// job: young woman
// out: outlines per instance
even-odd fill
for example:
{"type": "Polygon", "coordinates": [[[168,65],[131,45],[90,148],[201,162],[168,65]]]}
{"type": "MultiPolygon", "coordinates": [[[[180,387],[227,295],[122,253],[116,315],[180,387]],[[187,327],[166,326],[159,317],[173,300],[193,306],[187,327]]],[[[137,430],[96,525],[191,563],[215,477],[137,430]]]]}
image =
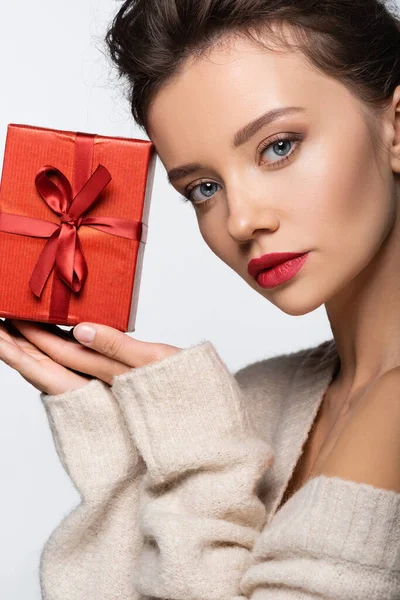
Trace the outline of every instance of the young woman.
{"type": "Polygon", "coordinates": [[[287,314],[304,315],[325,304],[334,337],[319,346],[260,361],[231,375],[209,340],[185,349],[143,342],[95,323],[95,337],[82,339],[75,327],[75,339],[62,341],[47,327],[15,321],[3,328],[0,356],[40,390],[61,460],[83,499],[52,534],[43,551],[40,572],[44,600],[148,600],[156,598],[183,600],[395,599],[400,597],[400,271],[400,25],[395,13],[376,0],[127,0],[116,16],[106,39],[120,73],[129,79],[133,117],[154,142],[173,186],[193,205],[202,236],[211,249],[249,285],[287,314]]]}

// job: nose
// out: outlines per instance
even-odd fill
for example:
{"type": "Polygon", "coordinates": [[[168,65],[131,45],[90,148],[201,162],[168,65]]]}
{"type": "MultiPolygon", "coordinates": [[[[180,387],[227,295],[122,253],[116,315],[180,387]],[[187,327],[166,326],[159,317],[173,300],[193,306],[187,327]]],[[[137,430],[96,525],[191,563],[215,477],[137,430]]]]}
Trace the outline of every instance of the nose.
{"type": "Polygon", "coordinates": [[[265,191],[260,191],[250,194],[243,191],[239,193],[236,189],[234,192],[227,191],[228,216],[227,227],[229,235],[236,241],[242,243],[254,239],[259,231],[267,231],[274,232],[279,226],[279,218],[271,204],[265,191]]]}

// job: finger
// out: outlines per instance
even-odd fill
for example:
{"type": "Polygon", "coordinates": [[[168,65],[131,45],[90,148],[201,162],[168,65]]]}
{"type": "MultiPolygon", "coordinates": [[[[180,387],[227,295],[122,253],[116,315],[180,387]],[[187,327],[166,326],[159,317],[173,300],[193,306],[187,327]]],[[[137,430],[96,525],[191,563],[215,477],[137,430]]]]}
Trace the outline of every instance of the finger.
{"type": "MultiPolygon", "coordinates": [[[[30,331],[34,332],[47,331],[47,327],[51,327],[41,323],[36,324],[31,322],[26,321],[12,320],[9,321],[5,320],[7,331],[11,337],[10,339],[21,347],[26,352],[36,357],[42,356],[47,358],[49,356],[42,352],[38,345],[31,339],[30,340],[26,334],[30,331]]],[[[56,334],[58,338],[65,339],[65,336],[58,335],[61,330],[54,326],[57,330],[56,334]]]]}
{"type": "MultiPolygon", "coordinates": [[[[39,348],[26,338],[21,333],[16,326],[6,319],[3,325],[0,323],[0,338],[5,340],[14,345],[16,345],[23,351],[38,362],[46,360],[50,360],[50,357],[40,350],[39,348]]],[[[73,368],[69,368],[69,371],[87,379],[91,379],[90,375],[81,372],[73,368]]],[[[54,360],[54,367],[51,365],[52,368],[58,366],[54,360]]],[[[48,363],[46,363],[46,368],[48,368],[48,363]]],[[[74,343],[78,346],[77,342],[74,343]]],[[[65,370],[67,374],[69,372],[65,370]]]]}
{"type": "Polygon", "coordinates": [[[63,339],[51,333],[48,326],[42,327],[26,321],[13,320],[12,321],[25,337],[55,362],[68,368],[76,372],[90,375],[110,384],[115,376],[126,372],[130,367],[94,351],[81,345],[73,338],[66,337],[63,339]]]}
{"type": "Polygon", "coordinates": [[[31,355],[35,357],[45,356],[40,350],[27,339],[23,336],[21,332],[9,321],[5,320],[4,324],[4,328],[0,333],[2,337],[11,343],[18,346],[31,355]]]}
{"type": "MultiPolygon", "coordinates": [[[[22,335],[22,334],[12,322],[6,319],[5,319],[3,327],[0,322],[0,337],[2,337],[11,343],[20,347],[24,351],[37,361],[45,359],[50,359],[50,357],[44,353],[35,345],[22,335]]],[[[60,332],[68,335],[64,336],[71,340],[71,331],[65,332],[56,326],[45,324],[41,324],[57,335],[60,332]]],[[[70,367],[69,371],[74,373],[89,380],[92,378],[87,373],[83,373],[76,369],[70,367]]],[[[77,346],[79,344],[74,341],[77,346]]],[[[56,366],[55,361],[54,364],[56,366]]]]}
{"type": "Polygon", "coordinates": [[[4,339],[9,342],[15,344],[15,341],[10,330],[10,324],[4,321],[0,323],[0,338],[4,339]]]}
{"type": "Polygon", "coordinates": [[[173,354],[176,350],[173,346],[169,346],[164,344],[156,344],[137,340],[118,330],[102,324],[88,323],[84,323],[77,325],[74,329],[74,336],[78,341],[104,355],[127,365],[132,368],[142,366],[160,360],[169,354],[173,354]]]}
{"type": "Polygon", "coordinates": [[[20,373],[22,377],[39,390],[47,393],[47,390],[53,389],[54,384],[61,379],[61,374],[51,373],[49,371],[42,362],[38,361],[25,352],[17,345],[7,341],[3,338],[0,338],[0,359],[6,364],[20,373]]]}
{"type": "Polygon", "coordinates": [[[64,330],[60,327],[54,324],[38,321],[32,321],[17,319],[5,319],[5,323],[13,324],[26,324],[39,327],[57,335],[64,338],[71,337],[71,330],[64,330]]]}

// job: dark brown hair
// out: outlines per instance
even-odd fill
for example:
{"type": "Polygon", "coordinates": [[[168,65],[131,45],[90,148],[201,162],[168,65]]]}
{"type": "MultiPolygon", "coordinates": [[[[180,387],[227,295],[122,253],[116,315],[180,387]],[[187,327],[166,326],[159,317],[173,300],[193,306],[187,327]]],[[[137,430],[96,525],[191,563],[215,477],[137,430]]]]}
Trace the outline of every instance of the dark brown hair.
{"type": "MultiPolygon", "coordinates": [[[[132,113],[137,125],[148,134],[148,110],[158,90],[166,83],[179,74],[180,66],[189,58],[195,59],[204,57],[217,43],[223,43],[227,35],[244,36],[267,48],[267,39],[274,41],[274,48],[299,49],[310,62],[323,73],[338,79],[375,114],[389,105],[396,86],[400,84],[400,19],[393,4],[391,9],[381,0],[125,0],[107,31],[106,41],[112,60],[116,63],[120,75],[127,79],[132,113]],[[290,43],[283,34],[284,26],[288,26],[293,35],[290,43]]],[[[375,127],[371,121],[371,131],[375,127]]]]}

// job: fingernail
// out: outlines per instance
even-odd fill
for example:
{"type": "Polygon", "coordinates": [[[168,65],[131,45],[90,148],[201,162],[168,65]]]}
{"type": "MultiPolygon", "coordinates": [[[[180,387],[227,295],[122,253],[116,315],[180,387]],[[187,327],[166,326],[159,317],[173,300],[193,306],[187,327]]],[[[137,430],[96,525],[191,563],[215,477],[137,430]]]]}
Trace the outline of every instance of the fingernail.
{"type": "Polygon", "coordinates": [[[77,340],[85,343],[89,343],[93,341],[96,335],[96,331],[94,327],[87,325],[79,325],[74,328],[73,333],[77,340]]]}

